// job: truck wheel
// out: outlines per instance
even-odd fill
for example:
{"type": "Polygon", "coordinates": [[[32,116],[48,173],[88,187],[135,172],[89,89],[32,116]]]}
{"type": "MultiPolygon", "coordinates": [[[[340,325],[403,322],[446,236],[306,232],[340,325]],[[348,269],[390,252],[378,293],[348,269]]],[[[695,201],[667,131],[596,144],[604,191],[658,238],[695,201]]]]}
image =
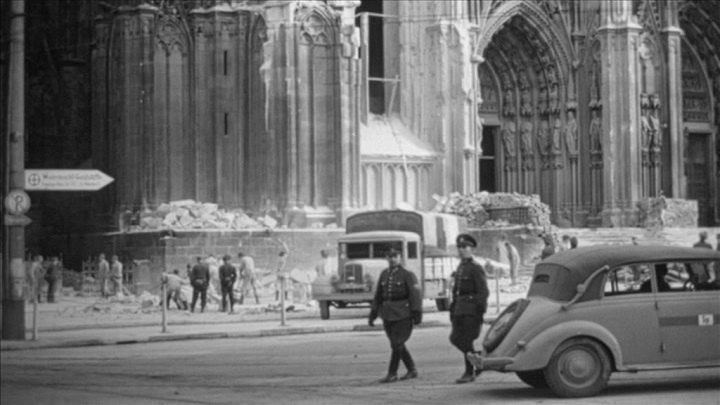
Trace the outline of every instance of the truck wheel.
{"type": "Polygon", "coordinates": [[[587,338],[575,338],[562,343],[554,352],[548,365],[544,370],[544,375],[548,385],[555,394],[562,397],[581,397],[594,396],[603,390],[607,385],[611,371],[611,364],[607,353],[603,347],[595,341],[587,338]]]}
{"type": "Polygon", "coordinates": [[[321,319],[326,320],[330,318],[330,308],[329,301],[319,301],[319,304],[321,319]]]}
{"type": "Polygon", "coordinates": [[[542,389],[548,388],[547,382],[545,378],[543,370],[519,371],[515,373],[519,378],[519,379],[533,388],[542,389]]]}
{"type": "Polygon", "coordinates": [[[448,311],[449,309],[449,299],[447,298],[440,298],[436,299],[436,304],[438,311],[448,311]]]}

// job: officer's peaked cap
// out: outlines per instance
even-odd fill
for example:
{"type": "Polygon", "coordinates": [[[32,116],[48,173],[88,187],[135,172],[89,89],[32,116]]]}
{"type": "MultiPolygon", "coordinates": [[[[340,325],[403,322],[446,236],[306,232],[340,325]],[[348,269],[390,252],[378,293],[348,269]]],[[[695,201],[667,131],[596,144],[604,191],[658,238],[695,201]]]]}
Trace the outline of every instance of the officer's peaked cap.
{"type": "Polygon", "coordinates": [[[474,237],[468,234],[460,234],[456,239],[456,245],[459,246],[468,245],[466,246],[476,247],[477,243],[474,237]]]}
{"type": "Polygon", "coordinates": [[[386,257],[390,258],[391,257],[400,256],[401,254],[402,253],[398,250],[394,248],[392,248],[387,251],[386,257]]]}

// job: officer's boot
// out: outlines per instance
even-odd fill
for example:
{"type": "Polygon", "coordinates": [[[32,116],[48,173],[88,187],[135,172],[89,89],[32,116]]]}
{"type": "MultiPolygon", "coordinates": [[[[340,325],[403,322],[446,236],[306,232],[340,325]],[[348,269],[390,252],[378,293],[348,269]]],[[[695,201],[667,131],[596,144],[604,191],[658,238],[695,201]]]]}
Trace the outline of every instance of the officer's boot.
{"type": "Polygon", "coordinates": [[[463,356],[464,357],[465,371],[463,375],[454,382],[459,384],[468,383],[474,381],[475,379],[474,367],[467,358],[465,352],[463,356]]]}
{"type": "Polygon", "coordinates": [[[397,350],[392,350],[391,357],[388,370],[388,374],[378,382],[383,383],[389,383],[398,381],[397,373],[398,365],[399,367],[400,356],[397,350]]]}
{"type": "Polygon", "coordinates": [[[401,358],[407,370],[407,372],[404,376],[400,377],[400,381],[401,380],[413,379],[418,377],[418,373],[416,367],[412,358],[409,352],[405,346],[401,353],[401,358]]]}

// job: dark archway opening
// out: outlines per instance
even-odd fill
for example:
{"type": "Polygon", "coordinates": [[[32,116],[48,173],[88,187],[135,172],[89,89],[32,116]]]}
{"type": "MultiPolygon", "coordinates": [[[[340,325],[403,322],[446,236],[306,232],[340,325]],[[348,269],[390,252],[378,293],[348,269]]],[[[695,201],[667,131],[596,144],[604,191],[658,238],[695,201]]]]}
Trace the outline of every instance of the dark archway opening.
{"type": "Polygon", "coordinates": [[[481,146],[483,152],[481,157],[479,159],[479,184],[478,186],[480,191],[495,192],[499,191],[497,186],[496,159],[496,142],[495,135],[497,132],[498,127],[494,126],[484,126],[482,132],[483,132],[481,146]]]}
{"type": "MultiPolygon", "coordinates": [[[[384,70],[385,63],[384,52],[384,30],[383,28],[384,22],[382,17],[370,15],[369,20],[369,74],[370,78],[384,78],[385,71],[384,70]]],[[[385,82],[369,80],[369,108],[371,113],[380,114],[385,113],[385,92],[386,86],[385,82]]],[[[356,15],[364,12],[382,14],[383,12],[383,6],[382,1],[374,0],[362,0],[361,4],[356,10],[356,15]]],[[[362,20],[357,17],[356,24],[359,28],[362,20]]]]}

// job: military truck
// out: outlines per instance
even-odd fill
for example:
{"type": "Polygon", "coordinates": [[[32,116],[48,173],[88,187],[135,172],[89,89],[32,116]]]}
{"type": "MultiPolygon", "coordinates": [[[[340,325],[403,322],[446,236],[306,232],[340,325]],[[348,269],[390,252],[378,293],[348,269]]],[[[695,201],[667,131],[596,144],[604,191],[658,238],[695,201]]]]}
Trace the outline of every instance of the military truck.
{"type": "Polygon", "coordinates": [[[464,218],[449,214],[401,210],[381,210],[364,212],[350,216],[346,223],[346,234],[338,239],[338,262],[336,274],[317,278],[312,286],[312,297],[318,302],[322,319],[330,319],[330,307],[343,308],[351,306],[366,306],[372,302],[378,278],[382,270],[387,267],[386,253],[393,248],[401,252],[404,266],[416,275],[425,299],[434,299],[439,311],[449,310],[450,284],[450,275],[458,264],[455,242],[457,235],[466,231],[467,223],[464,218]]]}

